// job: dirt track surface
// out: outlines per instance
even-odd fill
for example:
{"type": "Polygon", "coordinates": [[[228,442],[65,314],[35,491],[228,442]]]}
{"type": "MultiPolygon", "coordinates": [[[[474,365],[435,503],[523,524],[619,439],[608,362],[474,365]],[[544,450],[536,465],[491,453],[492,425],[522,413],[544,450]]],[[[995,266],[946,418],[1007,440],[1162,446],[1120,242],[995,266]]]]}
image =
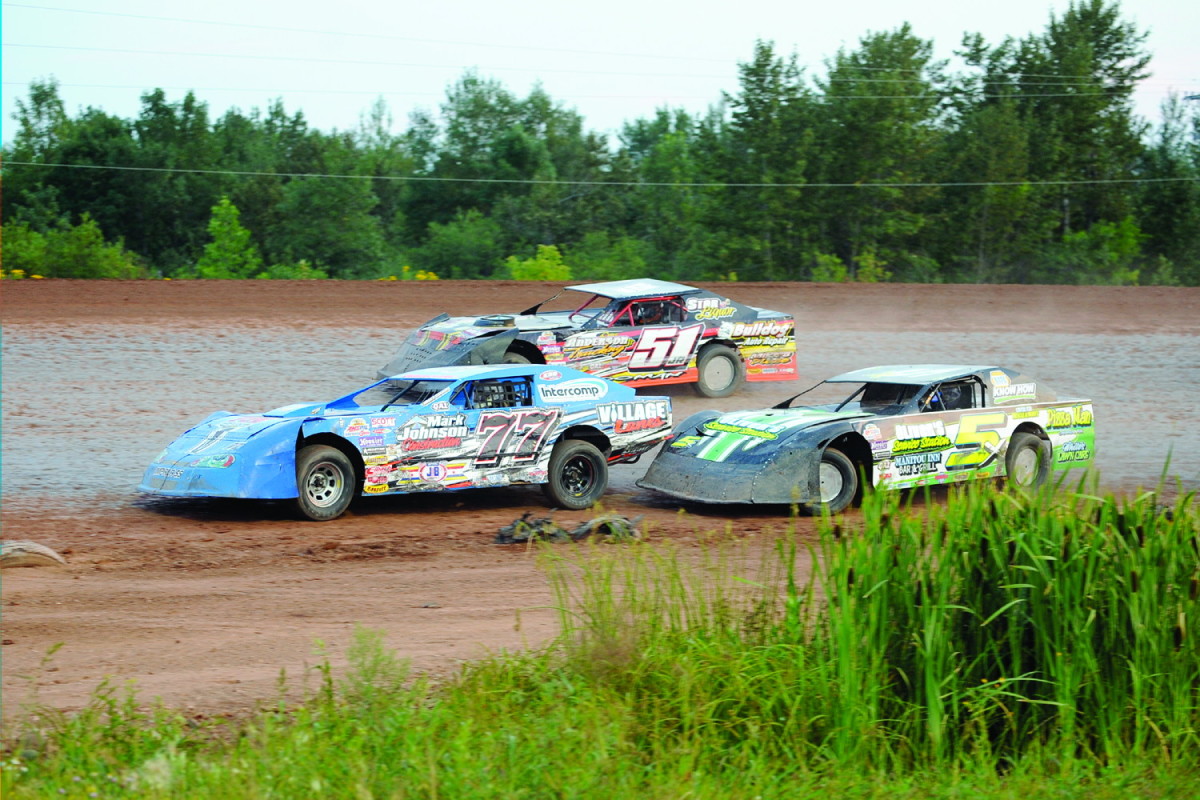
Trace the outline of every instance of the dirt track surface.
{"type": "MultiPolygon", "coordinates": [[[[559,285],[500,282],[130,282],[22,281],[2,285],[3,349],[3,539],[37,541],[66,555],[67,568],[7,569],[3,575],[3,698],[6,723],[32,700],[62,709],[78,708],[102,679],[134,680],[141,695],[204,714],[235,713],[273,697],[281,669],[300,687],[320,641],[333,664],[341,664],[356,624],[385,631],[388,643],[419,670],[440,676],[485,653],[540,644],[556,632],[549,582],[525,548],[492,544],[496,530],[526,512],[547,513],[536,487],[365,500],[340,520],[321,524],[294,521],[281,506],[217,501],[149,501],[133,492],[143,469],[169,440],[216,409],[253,413],[293,402],[328,399],[370,381],[409,330],[440,311],[456,314],[511,312],[548,297],[559,285]]],[[[1067,395],[1094,399],[1102,487],[1123,492],[1156,484],[1167,457],[1186,490],[1200,489],[1200,289],[1010,286],[712,284],[737,300],[797,315],[801,380],[796,384],[759,384],[720,402],[700,398],[686,388],[670,388],[677,418],[707,407],[730,409],[769,405],[830,374],[880,363],[994,363],[1026,371],[1067,395]]],[[[766,544],[785,523],[777,508],[679,506],[634,486],[646,461],[616,469],[605,507],[628,516],[643,515],[650,538],[687,546],[708,532],[732,529],[766,544]]],[[[562,512],[555,519],[572,525],[588,515],[562,512]]]]}

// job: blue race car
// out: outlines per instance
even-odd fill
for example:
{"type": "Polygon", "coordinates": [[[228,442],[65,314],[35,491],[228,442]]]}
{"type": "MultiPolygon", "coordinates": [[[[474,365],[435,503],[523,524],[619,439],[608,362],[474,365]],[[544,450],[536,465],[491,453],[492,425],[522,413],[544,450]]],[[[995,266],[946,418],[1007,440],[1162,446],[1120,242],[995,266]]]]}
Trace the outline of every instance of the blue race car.
{"type": "Polygon", "coordinates": [[[139,492],[177,497],[216,497],[293,500],[300,515],[320,522],[341,516],[356,496],[451,490],[539,483],[552,503],[567,509],[589,508],[607,489],[609,463],[632,462],[667,438],[672,424],[670,398],[637,395],[635,389],[566,367],[539,365],[487,365],[428,368],[389,377],[331,402],[289,405],[256,416],[216,412],[172,442],[145,471],[139,492]]]}

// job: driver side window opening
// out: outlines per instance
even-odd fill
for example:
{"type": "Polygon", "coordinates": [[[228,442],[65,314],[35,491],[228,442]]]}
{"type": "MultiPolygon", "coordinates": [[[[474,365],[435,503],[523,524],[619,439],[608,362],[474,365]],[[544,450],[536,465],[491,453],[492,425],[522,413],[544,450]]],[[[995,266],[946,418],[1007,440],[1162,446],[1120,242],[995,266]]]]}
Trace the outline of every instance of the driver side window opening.
{"type": "Polygon", "coordinates": [[[613,317],[612,326],[641,326],[682,323],[685,318],[686,311],[676,298],[657,298],[653,299],[632,301],[625,304],[613,317]]]}
{"type": "Polygon", "coordinates": [[[975,380],[968,379],[946,382],[935,386],[922,398],[921,411],[936,412],[945,411],[966,410],[983,407],[983,395],[982,386],[975,380]]]}
{"type": "Polygon", "coordinates": [[[510,378],[506,379],[480,380],[473,383],[469,389],[470,407],[478,409],[529,407],[533,405],[531,388],[528,378],[510,378]]]}

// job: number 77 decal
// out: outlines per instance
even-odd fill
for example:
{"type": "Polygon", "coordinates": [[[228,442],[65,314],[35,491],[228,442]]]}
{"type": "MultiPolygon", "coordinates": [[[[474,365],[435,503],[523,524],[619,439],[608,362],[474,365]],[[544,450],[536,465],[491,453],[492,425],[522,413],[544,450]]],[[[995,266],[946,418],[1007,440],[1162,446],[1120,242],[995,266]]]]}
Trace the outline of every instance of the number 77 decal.
{"type": "Polygon", "coordinates": [[[650,328],[643,330],[634,348],[633,353],[628,365],[628,369],[654,369],[685,365],[689,362],[705,326],[699,324],[685,327],[650,328]]]}

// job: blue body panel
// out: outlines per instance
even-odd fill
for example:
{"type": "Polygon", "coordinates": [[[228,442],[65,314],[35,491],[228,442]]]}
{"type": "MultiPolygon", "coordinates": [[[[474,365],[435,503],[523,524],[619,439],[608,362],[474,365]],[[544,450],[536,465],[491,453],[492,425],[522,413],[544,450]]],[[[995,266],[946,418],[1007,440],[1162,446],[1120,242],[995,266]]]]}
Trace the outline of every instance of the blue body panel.
{"type": "Polygon", "coordinates": [[[635,389],[568,368],[539,365],[491,365],[430,368],[394,376],[329,402],[294,404],[253,416],[217,412],[173,441],[146,470],[138,491],[165,496],[289,499],[298,497],[297,452],[306,443],[333,446],[348,454],[359,473],[361,494],[383,494],[545,482],[552,446],[566,435],[604,444],[610,462],[633,460],[665,439],[672,425],[669,398],[638,396],[635,389]],[[412,380],[428,390],[416,400],[397,401],[389,387],[402,386],[412,380]],[[384,406],[363,401],[375,397],[391,398],[384,406]]]}

